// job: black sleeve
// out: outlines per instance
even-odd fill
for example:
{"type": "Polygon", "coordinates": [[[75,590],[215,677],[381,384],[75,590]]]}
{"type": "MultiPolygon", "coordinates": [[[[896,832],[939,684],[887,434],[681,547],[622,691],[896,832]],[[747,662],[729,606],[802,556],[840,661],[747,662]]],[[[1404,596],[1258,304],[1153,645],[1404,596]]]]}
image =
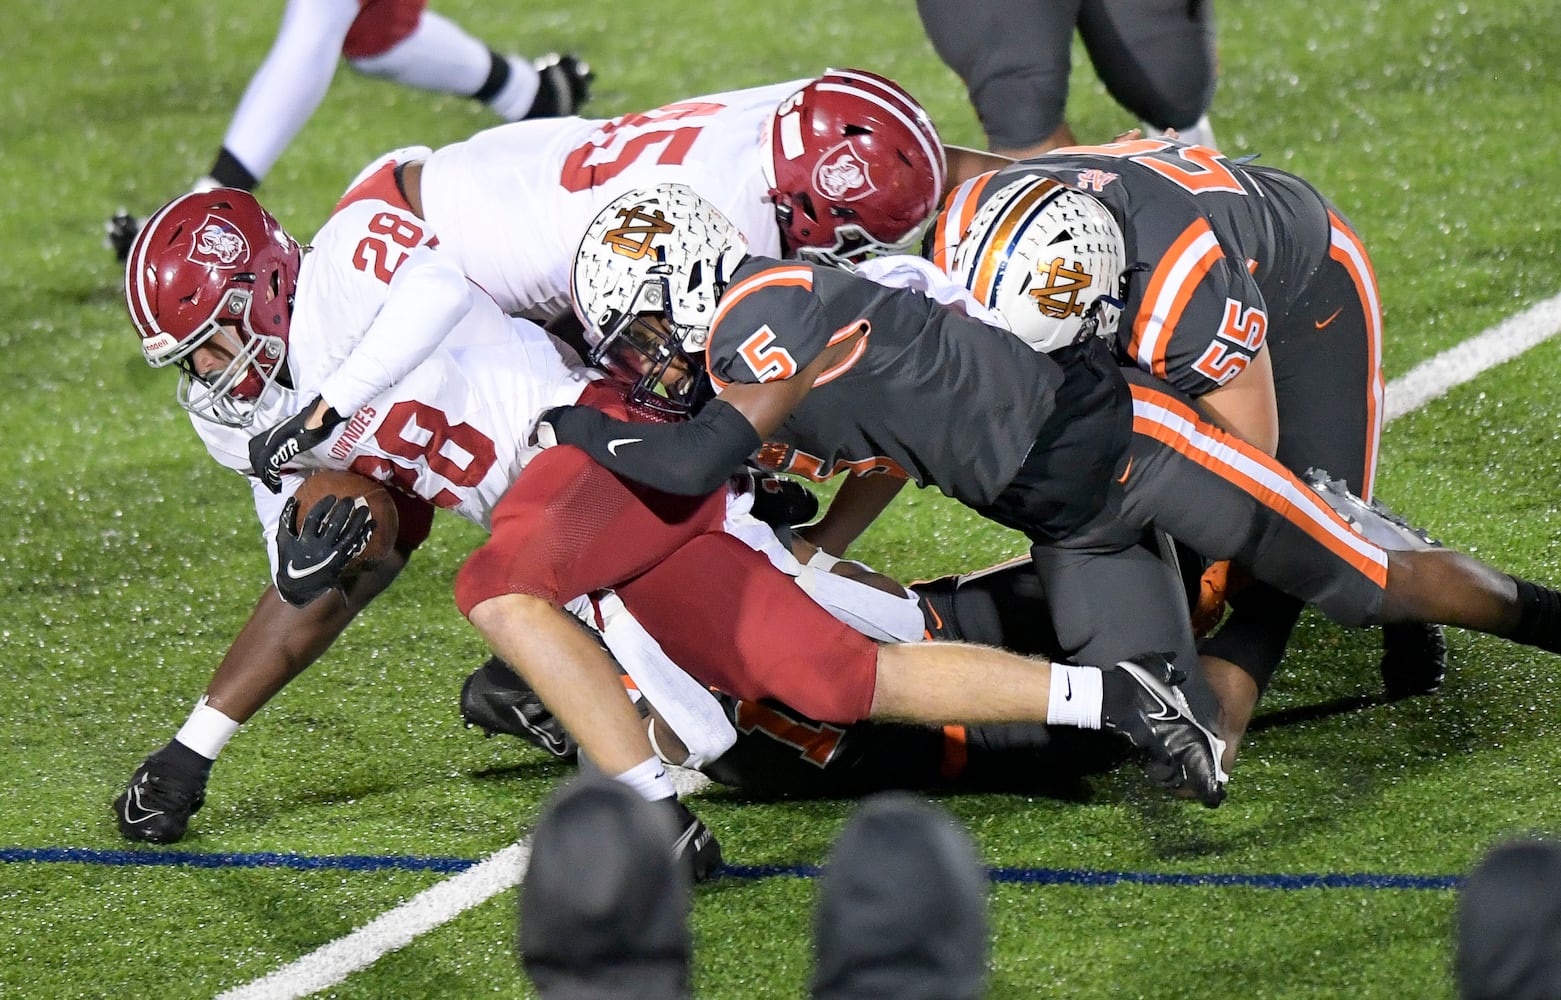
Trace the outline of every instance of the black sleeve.
{"type": "Polygon", "coordinates": [[[762,443],[757,431],[739,410],[717,398],[704,406],[696,418],[676,423],[657,424],[619,421],[591,407],[573,406],[556,408],[543,416],[551,424],[557,443],[577,446],[604,467],[617,474],[671,494],[697,496],[715,491],[762,443]]]}

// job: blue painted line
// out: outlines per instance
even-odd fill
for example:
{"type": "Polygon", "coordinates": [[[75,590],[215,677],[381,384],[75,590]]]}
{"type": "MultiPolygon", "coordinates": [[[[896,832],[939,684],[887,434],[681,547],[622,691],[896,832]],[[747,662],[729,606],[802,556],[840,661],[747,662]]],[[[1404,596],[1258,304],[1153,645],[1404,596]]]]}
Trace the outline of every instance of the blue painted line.
{"type": "MultiPolygon", "coordinates": [[[[1365,873],[1204,873],[1172,873],[1003,867],[987,869],[991,882],[1004,884],[1103,886],[1123,884],[1180,887],[1236,887],[1281,890],[1327,889],[1456,890],[1463,885],[1462,875],[1400,875],[1365,873]]],[[[204,853],[152,850],[100,850],[77,848],[0,848],[0,863],[66,863],[114,866],[181,866],[203,868],[279,868],[297,870],[346,870],[368,872],[389,870],[458,873],[478,864],[470,859],[442,857],[348,855],[342,856],[309,856],[269,852],[237,853],[204,853]]],[[[717,870],[718,877],[754,880],[781,877],[818,878],[824,869],[815,865],[726,865],[717,870]]]]}
{"type": "MultiPolygon", "coordinates": [[[[1282,890],[1335,889],[1456,890],[1462,886],[1463,876],[1446,875],[1428,876],[1363,873],[1347,874],[1308,874],[1170,873],[1030,868],[987,868],[989,878],[994,883],[1013,884],[1100,886],[1123,884],[1184,887],[1240,887],[1282,890]]],[[[754,879],[777,877],[815,878],[821,874],[821,867],[808,865],[784,866],[747,866],[726,864],[717,871],[718,876],[754,879]]]]}

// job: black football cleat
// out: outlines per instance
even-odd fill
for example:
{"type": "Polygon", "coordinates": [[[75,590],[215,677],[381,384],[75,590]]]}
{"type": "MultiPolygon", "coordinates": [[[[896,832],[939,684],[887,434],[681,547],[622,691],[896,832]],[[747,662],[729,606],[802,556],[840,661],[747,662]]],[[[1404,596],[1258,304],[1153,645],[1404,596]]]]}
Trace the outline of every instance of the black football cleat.
{"type": "Polygon", "coordinates": [[[1431,623],[1388,624],[1382,627],[1383,651],[1380,666],[1386,696],[1391,700],[1432,693],[1439,689],[1445,677],[1448,652],[1443,626],[1431,623]]]}
{"type": "Polygon", "coordinates": [[[700,882],[709,878],[722,863],[722,850],[712,832],[675,796],[654,802],[669,816],[676,832],[672,850],[674,860],[689,873],[692,882],[700,882]]]}
{"type": "Polygon", "coordinates": [[[126,261],[134,242],[146,220],[132,215],[122,209],[105,223],[104,244],[115,253],[117,259],[122,262],[126,261]]]}
{"type": "Polygon", "coordinates": [[[514,670],[499,657],[493,656],[465,679],[460,696],[460,711],[466,727],[479,726],[488,738],[498,731],[515,736],[562,760],[575,760],[578,754],[578,745],[560,722],[514,670]]]}
{"type": "Polygon", "coordinates": [[[589,97],[590,86],[595,77],[590,65],[572,54],[551,53],[533,60],[533,64],[539,75],[539,90],[525,119],[571,116],[576,114],[589,97]]]}
{"type": "Polygon", "coordinates": [[[689,916],[691,898],[689,877],[666,849],[675,832],[669,814],[642,799],[631,788],[595,773],[584,773],[564,787],[544,809],[532,835],[529,864],[518,894],[518,948],[521,965],[542,997],[579,999],[633,997],[637,1000],[688,1000],[692,950],[689,916]]]}
{"type": "Polygon", "coordinates": [[[1105,697],[1103,701],[1102,728],[1123,734],[1134,746],[1150,754],[1146,771],[1157,785],[1199,799],[1204,805],[1214,809],[1223,801],[1228,777],[1220,763],[1226,743],[1196,719],[1178,686],[1186,678],[1165,656],[1148,652],[1118,663],[1115,669],[1104,670],[1105,697]]]}
{"type": "Polygon", "coordinates": [[[199,757],[181,746],[171,745],[148,756],[134,773],[127,788],[114,800],[113,807],[120,832],[127,839],[162,844],[176,843],[185,835],[190,819],[204,805],[206,781],[209,775],[209,762],[192,766],[179,759],[199,757]]]}

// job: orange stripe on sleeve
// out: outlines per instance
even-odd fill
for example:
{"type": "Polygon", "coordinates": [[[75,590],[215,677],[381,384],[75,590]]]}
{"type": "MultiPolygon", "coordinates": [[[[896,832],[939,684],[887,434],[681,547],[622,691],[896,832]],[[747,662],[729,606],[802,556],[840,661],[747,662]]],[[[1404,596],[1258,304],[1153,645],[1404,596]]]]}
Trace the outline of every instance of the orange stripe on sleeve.
{"type": "Polygon", "coordinates": [[[816,387],[825,384],[841,376],[851,369],[863,355],[868,345],[868,338],[871,332],[870,324],[865,320],[856,320],[836,332],[828,342],[831,346],[860,331],[860,338],[846,357],[838,363],[820,374],[812,383],[816,387]]]}
{"type": "Polygon", "coordinates": [[[1171,246],[1153,272],[1134,323],[1128,351],[1139,367],[1158,377],[1166,377],[1166,353],[1169,341],[1190,299],[1215,262],[1225,255],[1207,221],[1200,218],[1187,228],[1171,246]]]}
{"type": "Polygon", "coordinates": [[[713,330],[728,311],[749,295],[762,288],[772,286],[796,286],[808,291],[812,290],[812,272],[807,266],[778,265],[753,274],[730,286],[723,295],[711,324],[713,330]]]}
{"type": "Polygon", "coordinates": [[[784,263],[752,274],[728,288],[722,297],[710,325],[710,340],[706,347],[705,363],[707,373],[718,390],[723,389],[729,384],[717,378],[710,369],[709,360],[713,353],[715,332],[728,311],[749,295],[765,287],[782,286],[800,287],[811,292],[813,287],[810,267],[784,263]]]}

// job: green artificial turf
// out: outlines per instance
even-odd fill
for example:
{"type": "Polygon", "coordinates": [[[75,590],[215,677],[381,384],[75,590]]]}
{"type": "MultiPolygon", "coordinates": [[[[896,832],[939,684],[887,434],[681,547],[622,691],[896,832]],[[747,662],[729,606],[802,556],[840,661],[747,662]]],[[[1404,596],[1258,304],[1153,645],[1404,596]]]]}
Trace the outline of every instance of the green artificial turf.
{"type": "MultiPolygon", "coordinates": [[[[142,757],[173,735],[265,583],[265,562],[246,487],[209,461],[173,400],[173,376],[144,366],[122,308],[119,267],[99,242],[103,220],[120,205],[146,213],[207,169],[243,87],[271,41],[282,7],[60,0],[11,6],[0,42],[0,427],[10,482],[0,494],[0,741],[6,752],[0,775],[0,997],[207,997],[254,980],[339,938],[448,876],[431,871],[107,865],[101,852],[70,863],[55,851],[165,853],[120,840],[107,805],[142,757]]],[[[1531,1],[1459,6],[1416,0],[1354,4],[1229,0],[1218,5],[1222,75],[1212,117],[1222,148],[1302,173],[1333,199],[1367,240],[1384,297],[1389,378],[1561,290],[1553,129],[1561,3],[1531,1]]],[[[1182,875],[1459,875],[1496,840],[1520,831],[1561,830],[1561,737],[1553,704],[1555,657],[1453,630],[1453,668],[1441,694],[1390,705],[1379,701],[1375,635],[1345,632],[1309,615],[1248,739],[1225,806],[1212,812],[1153,794],[1132,767],[1088,779],[1075,796],[943,796],[994,867],[1182,875]]],[[[182,852],[481,859],[517,839],[568,770],[516,742],[461,728],[455,695],[483,648],[454,607],[449,584],[477,531],[443,517],[411,569],[322,660],[248,724],[223,755],[182,852]]],[[[1119,884],[997,884],[992,891],[992,997],[1449,997],[1453,890],[1119,884]]],[[[599,72],[592,114],[610,116],[693,95],[815,74],[827,65],[861,65],[897,78],[923,99],[951,142],[982,141],[958,81],[935,59],[908,2],[642,5],[544,0],[515,5],[456,0],[438,8],[502,48],[580,51],[599,72]]],[[[1561,346],[1549,342],[1390,426],[1383,440],[1378,494],[1443,539],[1513,572],[1561,581],[1557,503],[1561,346]]],[[[307,237],[363,163],[390,147],[451,142],[492,123],[480,107],[343,72],[316,115],[258,192],[289,229],[307,237]]],[[[694,907],[699,997],[803,997],[815,880],[780,874],[701,886],[694,907]]],[[[514,892],[503,893],[329,988],[326,995],[352,998],[532,996],[513,958],[514,892]]],[[[905,579],[976,568],[1025,551],[1018,537],[927,493],[902,496],[852,554],[905,579]]],[[[712,788],[696,804],[736,865],[818,866],[851,809],[846,801],[760,803],[712,788]]],[[[1079,51],[1069,115],[1079,137],[1098,142],[1136,124],[1108,100],[1079,51]]]]}

